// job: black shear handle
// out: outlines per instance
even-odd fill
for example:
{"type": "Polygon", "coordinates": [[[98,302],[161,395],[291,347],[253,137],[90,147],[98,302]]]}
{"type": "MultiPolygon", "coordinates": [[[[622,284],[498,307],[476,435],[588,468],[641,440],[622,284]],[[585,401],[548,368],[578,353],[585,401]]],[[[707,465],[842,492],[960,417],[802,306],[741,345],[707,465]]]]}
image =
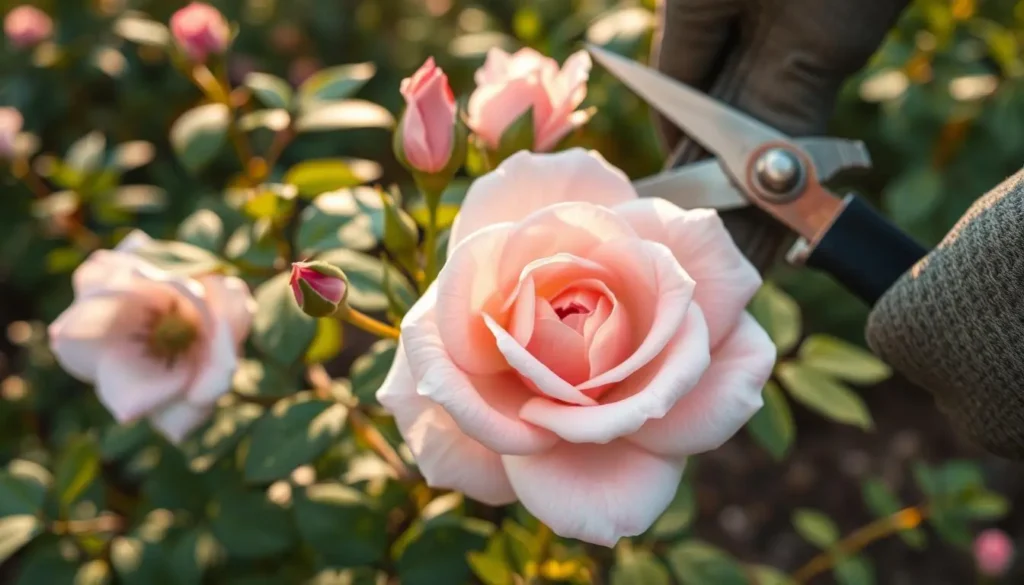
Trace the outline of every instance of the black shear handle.
{"type": "Polygon", "coordinates": [[[846,197],[844,208],[829,230],[807,257],[806,265],[830,274],[842,285],[871,306],[909,269],[926,254],[927,250],[875,210],[861,197],[851,194],[846,197]]]}

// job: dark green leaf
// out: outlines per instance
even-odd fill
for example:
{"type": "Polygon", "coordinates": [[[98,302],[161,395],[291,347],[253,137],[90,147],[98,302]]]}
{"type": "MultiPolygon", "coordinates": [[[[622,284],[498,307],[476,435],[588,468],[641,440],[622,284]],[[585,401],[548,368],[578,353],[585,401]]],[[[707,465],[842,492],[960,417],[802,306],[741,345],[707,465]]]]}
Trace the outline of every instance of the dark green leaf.
{"type": "Polygon", "coordinates": [[[278,403],[261,418],[253,427],[249,449],[246,458],[244,471],[246,480],[254,482],[268,482],[288,476],[295,468],[312,461],[327,449],[344,428],[348,412],[344,405],[317,400],[286,400],[278,403]]]}
{"type": "MultiPolygon", "coordinates": [[[[864,481],[862,487],[863,497],[868,508],[875,516],[881,518],[890,516],[900,511],[903,507],[899,500],[882,480],[872,478],[864,481]]],[[[927,542],[925,533],[917,528],[899,531],[899,536],[909,545],[918,549],[923,549],[927,542]]]]}
{"type": "Polygon", "coordinates": [[[539,558],[541,543],[537,536],[526,528],[511,519],[505,518],[501,529],[505,537],[507,550],[517,572],[524,572],[529,564],[539,558]]]}
{"type": "Polygon", "coordinates": [[[689,540],[675,546],[667,552],[667,560],[674,574],[682,585],[748,585],[749,581],[746,577],[741,566],[726,553],[706,543],[696,540],[689,540]]]}
{"type": "Polygon", "coordinates": [[[752,579],[750,585],[798,585],[795,581],[791,580],[787,575],[772,567],[761,565],[748,566],[752,579]]]}
{"type": "Polygon", "coordinates": [[[13,585],[73,585],[78,567],[76,563],[64,557],[61,545],[64,541],[54,538],[45,540],[41,538],[28,548],[18,560],[19,566],[17,572],[17,576],[13,581],[13,585]]]}
{"type": "Polygon", "coordinates": [[[829,517],[819,511],[802,508],[795,511],[792,517],[792,523],[798,534],[807,541],[823,549],[827,549],[836,543],[840,536],[839,529],[829,517]]]}
{"type": "Polygon", "coordinates": [[[272,232],[272,221],[268,218],[264,218],[253,224],[239,226],[229,238],[225,246],[225,255],[237,264],[252,268],[267,270],[272,270],[276,263],[280,252],[275,238],[272,232]]]}
{"type": "Polygon", "coordinates": [[[816,369],[841,380],[864,385],[876,384],[890,377],[892,373],[890,367],[867,350],[834,337],[823,335],[811,335],[801,345],[798,355],[802,364],[816,369]]]}
{"type": "Polygon", "coordinates": [[[755,440],[777,460],[783,460],[791,447],[795,436],[795,426],[791,410],[786,398],[777,384],[773,381],[768,381],[763,390],[764,405],[751,419],[746,428],[755,440]]]}
{"type": "Polygon", "coordinates": [[[942,177],[938,171],[929,164],[907,170],[888,185],[883,194],[887,210],[892,218],[901,225],[906,225],[923,220],[934,210],[940,199],[942,188],[942,177]]]}
{"type": "MultiPolygon", "coordinates": [[[[317,259],[333,264],[345,272],[350,284],[348,303],[357,309],[370,312],[385,310],[388,306],[388,300],[383,288],[383,279],[385,264],[376,258],[352,250],[336,249],[322,255],[317,259]]],[[[416,297],[412,287],[404,276],[392,267],[387,267],[391,272],[389,278],[393,288],[404,301],[411,305],[416,297]]]]}
{"type": "Polygon", "coordinates": [[[231,555],[240,559],[261,559],[282,554],[294,544],[296,534],[288,512],[276,504],[269,501],[263,491],[239,491],[227,489],[220,493],[216,500],[213,512],[212,529],[214,535],[227,551],[231,555]]]}
{"type": "Polygon", "coordinates": [[[93,131],[76,141],[69,147],[64,160],[65,165],[79,172],[87,173],[97,170],[103,162],[106,146],[106,139],[101,132],[93,131]]]}
{"type": "Polygon", "coordinates": [[[860,397],[852,390],[828,375],[794,362],[785,362],[777,366],[776,373],[780,381],[794,399],[834,421],[859,427],[869,431],[873,426],[873,421],[866,405],[860,397]]]}
{"type": "Polygon", "coordinates": [[[270,74],[258,72],[248,73],[244,81],[244,85],[249,88],[264,105],[270,108],[279,108],[286,109],[290,108],[292,97],[292,89],[286,81],[270,74]]]}
{"type": "Polygon", "coordinates": [[[73,440],[62,454],[55,470],[55,488],[58,500],[62,506],[68,507],[76,501],[96,478],[100,470],[100,454],[98,446],[94,440],[87,436],[82,436],[73,440]]]}
{"type": "Polygon", "coordinates": [[[337,102],[329,102],[306,109],[296,122],[296,129],[301,132],[308,132],[327,131],[357,128],[381,128],[388,129],[393,127],[395,122],[390,112],[382,107],[371,102],[360,100],[344,100],[337,102]]]}
{"type": "Polygon", "coordinates": [[[41,533],[43,526],[41,521],[35,516],[26,514],[0,517],[0,565],[34,538],[41,533]]]}
{"type": "Polygon", "coordinates": [[[361,89],[376,73],[376,66],[370,62],[337,66],[324,69],[310,76],[299,88],[299,97],[303,107],[311,107],[317,102],[339,100],[349,98],[361,89]]]}
{"type": "Polygon", "coordinates": [[[358,250],[369,250],[375,247],[383,232],[383,228],[380,197],[376,190],[368,187],[358,187],[323,194],[315,198],[312,202],[301,214],[301,221],[296,239],[296,246],[306,256],[337,248],[344,248],[358,250]]]}
{"type": "Polygon", "coordinates": [[[361,356],[354,361],[351,368],[350,376],[354,393],[362,403],[376,404],[375,394],[382,384],[389,371],[394,359],[397,346],[395,340],[381,339],[376,342],[361,356]]]}
{"type": "Polygon", "coordinates": [[[464,583],[473,575],[467,560],[467,552],[484,550],[493,526],[476,519],[459,517],[454,515],[443,515],[428,522],[420,528],[415,527],[411,529],[418,533],[408,542],[397,561],[396,566],[402,585],[436,585],[440,583],[464,583]]]}
{"type": "Polygon", "coordinates": [[[874,575],[874,571],[870,562],[865,557],[853,557],[842,560],[835,566],[834,573],[836,580],[839,585],[873,585],[875,582],[874,575]]]}
{"type": "Polygon", "coordinates": [[[373,161],[361,159],[338,159],[324,159],[306,160],[290,168],[284,178],[284,182],[297,187],[300,195],[309,198],[331,191],[353,187],[379,179],[382,172],[381,166],[373,161]]]}
{"type": "Polygon", "coordinates": [[[170,131],[170,142],[182,165],[191,172],[198,172],[213,160],[219,153],[226,140],[231,114],[226,104],[211,103],[196,107],[182,114],[173,124],[170,131]]]}
{"type": "Polygon", "coordinates": [[[35,463],[27,460],[14,460],[8,466],[6,470],[0,473],[0,516],[7,516],[25,514],[29,515],[38,514],[44,505],[47,493],[54,479],[46,469],[35,463]]]}
{"type": "Polygon", "coordinates": [[[996,520],[1005,516],[1009,513],[1011,506],[1007,498],[1000,494],[993,492],[986,491],[968,495],[967,499],[963,504],[964,513],[971,518],[982,520],[996,520]]]}
{"type": "Polygon", "coordinates": [[[203,582],[203,575],[222,558],[223,552],[218,542],[207,532],[197,529],[192,529],[180,536],[173,544],[168,560],[172,573],[177,579],[177,585],[192,585],[203,582]]]}
{"type": "MultiPolygon", "coordinates": [[[[444,231],[451,227],[472,182],[465,179],[455,178],[442,195],[438,209],[437,225],[439,230],[444,231]]],[[[422,196],[409,205],[408,212],[419,225],[425,228],[429,221],[429,215],[425,200],[422,196]]]]}
{"type": "Polygon", "coordinates": [[[492,537],[485,551],[472,551],[467,554],[467,560],[475,576],[486,585],[514,585],[514,571],[509,562],[508,556],[506,552],[505,535],[499,532],[492,537]]]}
{"type": "Polygon", "coordinates": [[[200,209],[185,219],[179,226],[177,235],[179,240],[194,246],[213,252],[219,250],[224,242],[224,226],[223,221],[217,213],[208,209],[200,209]]]}
{"type": "Polygon", "coordinates": [[[138,421],[131,423],[110,425],[104,434],[100,443],[100,451],[104,460],[118,460],[123,459],[135,453],[154,436],[150,427],[142,421],[138,421]]]}
{"type": "Polygon", "coordinates": [[[258,309],[253,320],[252,341],[267,357],[285,366],[289,366],[297,361],[304,355],[316,334],[316,324],[314,319],[304,314],[298,306],[289,285],[289,273],[282,273],[272,278],[256,289],[255,294],[258,309]]]}
{"type": "Polygon", "coordinates": [[[189,467],[195,472],[202,472],[206,471],[236,446],[256,419],[263,413],[263,407],[250,403],[241,403],[218,409],[211,420],[182,445],[182,450],[190,459],[189,467]]]}
{"type": "Polygon", "coordinates": [[[117,537],[111,542],[110,551],[110,561],[120,583],[124,585],[178,585],[170,572],[167,563],[166,549],[160,546],[148,543],[134,537],[117,537]]]}
{"type": "Polygon", "coordinates": [[[654,537],[661,539],[668,539],[677,536],[693,522],[696,514],[696,503],[692,487],[688,481],[684,480],[680,485],[671,504],[653,525],[651,530],[654,537]]]}
{"type": "Polygon", "coordinates": [[[649,551],[641,549],[634,549],[621,545],[617,550],[616,564],[612,567],[610,581],[611,585],[670,585],[671,581],[669,573],[662,563],[649,551]]]}
{"type": "Polygon", "coordinates": [[[534,133],[535,129],[533,108],[529,107],[526,111],[515,119],[503,132],[497,151],[498,159],[505,160],[516,152],[524,150],[529,151],[534,149],[535,143],[534,133]]]}
{"type": "Polygon", "coordinates": [[[749,306],[750,312],[768,333],[776,345],[779,355],[784,355],[790,351],[800,339],[802,324],[799,305],[786,293],[771,283],[765,283],[753,298],[749,306]]]}
{"type": "Polygon", "coordinates": [[[298,384],[294,375],[287,370],[271,362],[262,362],[258,360],[245,359],[240,363],[234,377],[233,384],[235,391],[244,396],[251,397],[282,397],[291,395],[298,391],[298,384]]]}
{"type": "Polygon", "coordinates": [[[353,567],[377,563],[386,555],[388,544],[387,521],[385,512],[381,510],[365,495],[350,487],[334,483],[327,483],[310,486],[303,495],[296,495],[293,503],[296,523],[303,540],[319,553],[327,565],[333,567],[353,567]]]}

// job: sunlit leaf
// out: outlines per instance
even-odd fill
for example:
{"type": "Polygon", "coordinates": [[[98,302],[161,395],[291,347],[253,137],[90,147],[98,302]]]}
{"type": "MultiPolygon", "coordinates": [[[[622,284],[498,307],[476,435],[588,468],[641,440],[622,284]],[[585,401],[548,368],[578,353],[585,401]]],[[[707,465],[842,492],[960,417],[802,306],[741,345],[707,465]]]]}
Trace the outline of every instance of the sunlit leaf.
{"type": "Polygon", "coordinates": [[[288,511],[270,501],[262,490],[242,490],[226,488],[215,497],[212,508],[212,520],[211,527],[214,535],[231,556],[241,559],[263,559],[281,554],[288,550],[296,540],[295,529],[288,511]]]}
{"type": "Polygon", "coordinates": [[[316,324],[314,319],[304,314],[299,308],[289,285],[289,273],[282,273],[272,278],[255,290],[257,309],[252,328],[252,341],[267,357],[285,365],[289,365],[295,362],[306,352],[316,335],[316,324]]]}
{"type": "Polygon", "coordinates": [[[223,221],[219,215],[210,209],[200,209],[182,221],[178,228],[178,239],[189,244],[211,251],[219,250],[224,241],[224,226],[223,221]]]}
{"type": "Polygon", "coordinates": [[[252,72],[247,75],[244,81],[244,85],[249,88],[264,105],[270,108],[281,108],[286,110],[291,107],[292,93],[291,86],[284,80],[270,74],[259,72],[252,72]]]}
{"type": "Polygon", "coordinates": [[[182,114],[172,125],[169,138],[172,146],[182,165],[191,172],[199,171],[212,161],[219,153],[226,140],[231,113],[226,105],[218,103],[211,103],[196,107],[182,114]]]}
{"type": "Polygon", "coordinates": [[[366,311],[382,311],[388,307],[388,300],[383,288],[384,269],[391,270],[390,281],[402,298],[411,304],[416,298],[412,287],[406,278],[392,267],[386,267],[379,259],[350,250],[336,249],[321,255],[318,259],[334,265],[343,270],[348,278],[350,286],[348,300],[349,304],[358,309],[366,311]]]}
{"type": "Polygon", "coordinates": [[[616,550],[616,562],[611,571],[610,585],[671,585],[671,579],[668,571],[665,567],[651,552],[620,545],[616,550]]]}
{"type": "Polygon", "coordinates": [[[783,460],[792,446],[795,435],[795,427],[791,409],[785,396],[777,384],[773,381],[768,381],[762,392],[764,405],[749,421],[746,428],[758,443],[764,448],[777,460],[783,460]]]}
{"type": "Polygon", "coordinates": [[[371,102],[360,100],[345,100],[337,102],[329,102],[309,108],[301,114],[296,122],[296,129],[301,132],[325,131],[355,128],[391,128],[394,124],[394,118],[390,112],[382,107],[371,102]]]}
{"type": "Polygon", "coordinates": [[[869,410],[860,396],[837,380],[814,369],[792,362],[785,362],[777,366],[776,373],[783,386],[787,389],[792,397],[804,405],[834,421],[859,427],[868,431],[874,426],[869,410]]]}
{"type": "Polygon", "coordinates": [[[395,341],[387,339],[382,339],[375,342],[367,351],[353,362],[350,374],[354,393],[361,402],[372,404],[376,403],[375,395],[381,386],[394,360],[397,345],[395,341]]]}
{"type": "Polygon", "coordinates": [[[834,337],[823,335],[813,335],[804,340],[798,353],[801,363],[839,379],[858,384],[866,385],[875,384],[884,380],[891,376],[891,368],[867,350],[834,337]]]}
{"type": "Polygon", "coordinates": [[[141,16],[126,14],[113,23],[113,32],[122,38],[141,45],[162,48],[168,45],[171,37],[167,26],[161,23],[141,16]]]}
{"type": "Polygon", "coordinates": [[[802,326],[800,309],[796,302],[787,294],[770,282],[764,284],[752,300],[749,307],[751,313],[769,334],[776,345],[779,355],[785,355],[794,347],[799,340],[802,326]]]}
{"type": "Polygon", "coordinates": [[[374,161],[359,159],[319,159],[304,161],[292,167],[285,176],[284,182],[298,188],[299,194],[308,197],[313,197],[327,192],[356,186],[376,180],[381,176],[382,169],[380,165],[374,161]]]}
{"type": "Polygon", "coordinates": [[[305,355],[304,362],[312,364],[326,362],[335,357],[342,351],[344,339],[342,326],[337,319],[317,319],[317,334],[305,355]]]}
{"type": "Polygon", "coordinates": [[[347,408],[341,404],[331,404],[325,401],[313,400],[297,401],[290,400],[277,403],[252,428],[251,441],[245,461],[244,472],[246,480],[254,482],[268,482],[285,477],[298,467],[312,461],[330,446],[344,428],[347,417],[347,408]]]}
{"type": "Polygon", "coordinates": [[[470,551],[467,555],[467,560],[474,574],[478,578],[486,585],[514,585],[514,572],[507,557],[505,543],[505,535],[499,532],[492,537],[485,551],[470,551]]]}
{"type": "Polygon", "coordinates": [[[827,549],[836,543],[840,536],[839,529],[831,519],[820,511],[803,508],[796,510],[792,517],[792,523],[798,534],[809,542],[823,549],[827,549]]]}
{"type": "Polygon", "coordinates": [[[838,585],[873,585],[875,582],[874,571],[870,561],[863,557],[859,556],[844,559],[837,564],[834,569],[834,573],[838,585]]]}
{"type": "Polygon", "coordinates": [[[318,102],[332,101],[349,98],[361,89],[375,75],[376,67],[372,62],[356,63],[326,68],[315,73],[304,82],[299,89],[299,99],[304,107],[314,106],[318,102]]]}
{"type": "Polygon", "coordinates": [[[72,441],[62,454],[59,462],[56,467],[54,477],[54,488],[62,506],[67,507],[74,503],[97,477],[100,470],[100,456],[98,444],[89,437],[81,436],[72,441]]]}
{"type": "Polygon", "coordinates": [[[674,575],[682,585],[748,585],[748,581],[745,576],[742,567],[725,552],[701,541],[695,540],[688,540],[672,547],[666,554],[667,559],[674,575]]]}
{"type": "Polygon", "coordinates": [[[0,518],[0,563],[4,562],[41,532],[43,527],[42,523],[35,515],[23,514],[0,518]]]}
{"type": "Polygon", "coordinates": [[[689,481],[684,480],[679,487],[672,502],[651,528],[651,532],[655,537],[663,539],[673,538],[690,526],[696,515],[696,502],[692,487],[689,481]]]}
{"type": "Polygon", "coordinates": [[[434,518],[409,530],[412,534],[402,535],[407,541],[396,563],[397,572],[402,585],[435,585],[441,583],[463,583],[469,579],[472,572],[466,558],[467,552],[483,550],[494,527],[486,522],[472,518],[464,518],[449,514],[434,518]]]}
{"type": "Polygon", "coordinates": [[[354,567],[376,563],[387,554],[388,538],[386,513],[364,494],[350,487],[335,483],[324,483],[310,486],[301,494],[296,495],[294,502],[296,525],[301,536],[322,558],[325,564],[332,567],[354,567]]]}

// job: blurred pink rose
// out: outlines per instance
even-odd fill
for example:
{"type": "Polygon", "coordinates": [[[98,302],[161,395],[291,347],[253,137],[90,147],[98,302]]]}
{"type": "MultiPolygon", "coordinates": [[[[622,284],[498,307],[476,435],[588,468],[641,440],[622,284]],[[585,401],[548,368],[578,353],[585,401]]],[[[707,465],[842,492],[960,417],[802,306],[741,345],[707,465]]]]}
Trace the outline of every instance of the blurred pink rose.
{"type": "Polygon", "coordinates": [[[688,456],[719,447],[762,406],[761,390],[773,367],[777,351],[768,336],[744,308],[761,283],[760,276],[735,245],[714,210],[687,211],[663,200],[639,199],[626,176],[595,153],[576,148],[556,154],[517,153],[472,185],[451,232],[447,262],[435,283],[404,317],[398,353],[377,399],[392,412],[429,485],[455,489],[487,504],[500,505],[517,500],[560,535],[611,546],[621,537],[644,533],[672,501],[688,456]]]}
{"type": "Polygon", "coordinates": [[[30,48],[49,38],[53,31],[53,23],[51,18],[44,12],[33,6],[23,5],[13,9],[6,15],[4,23],[4,33],[11,45],[20,49],[30,48]]]}
{"type": "Polygon", "coordinates": [[[99,399],[120,423],[145,417],[172,442],[178,442],[209,417],[218,398],[229,391],[238,360],[238,348],[247,335],[256,306],[246,284],[238,278],[215,275],[194,279],[163,271],[132,252],[150,239],[139,230],[129,235],[116,249],[95,251],[73,274],[74,301],[49,327],[50,346],[61,366],[73,376],[95,385],[99,399]]]}
{"type": "Polygon", "coordinates": [[[210,54],[219,54],[225,52],[228,46],[230,38],[230,28],[228,23],[220,12],[212,6],[201,2],[193,2],[174,13],[170,21],[170,28],[175,39],[184,52],[194,61],[200,63],[205,62],[210,54]]]}
{"type": "Polygon", "coordinates": [[[534,149],[541,152],[551,150],[571,131],[587,121],[587,113],[575,110],[585,99],[591,64],[590,56],[582,50],[570,56],[560,70],[556,61],[526,47],[511,55],[499,48],[489,50],[484,66],[476,72],[475,79],[478,87],[471,96],[467,108],[469,126],[492,150],[497,148],[506,129],[529,108],[533,106],[534,126],[534,149]]]}
{"type": "Polygon", "coordinates": [[[15,150],[18,133],[20,133],[23,125],[23,118],[21,114],[17,109],[9,107],[0,107],[0,158],[9,158],[15,154],[15,150]]]}
{"type": "Polygon", "coordinates": [[[412,167],[424,173],[438,173],[446,167],[452,155],[456,113],[455,100],[446,75],[435,63],[434,58],[428,58],[416,73],[402,82],[401,91],[407,106],[401,124],[403,156],[412,167]]]}
{"type": "Polygon", "coordinates": [[[1010,567],[1014,554],[1014,545],[1006,533],[997,529],[988,529],[978,535],[973,546],[975,559],[979,572],[985,576],[996,577],[1004,575],[1010,567]]]}

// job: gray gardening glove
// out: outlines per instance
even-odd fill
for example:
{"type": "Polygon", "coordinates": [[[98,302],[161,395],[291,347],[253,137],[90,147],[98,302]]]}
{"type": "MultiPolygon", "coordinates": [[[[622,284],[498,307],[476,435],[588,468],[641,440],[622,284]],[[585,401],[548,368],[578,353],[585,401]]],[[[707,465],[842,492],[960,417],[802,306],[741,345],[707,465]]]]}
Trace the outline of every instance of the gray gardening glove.
{"type": "MultiPolygon", "coordinates": [[[[739,109],[792,136],[823,135],[842,82],[862,67],[895,22],[909,0],[662,0],[658,37],[654,43],[653,63],[663,72],[739,109]]],[[[757,208],[723,212],[722,217],[740,248],[763,273],[789,239],[786,229],[757,208]]],[[[671,155],[667,166],[674,167],[707,156],[697,144],[683,136],[671,122],[659,120],[661,134],[671,155]]]]}

